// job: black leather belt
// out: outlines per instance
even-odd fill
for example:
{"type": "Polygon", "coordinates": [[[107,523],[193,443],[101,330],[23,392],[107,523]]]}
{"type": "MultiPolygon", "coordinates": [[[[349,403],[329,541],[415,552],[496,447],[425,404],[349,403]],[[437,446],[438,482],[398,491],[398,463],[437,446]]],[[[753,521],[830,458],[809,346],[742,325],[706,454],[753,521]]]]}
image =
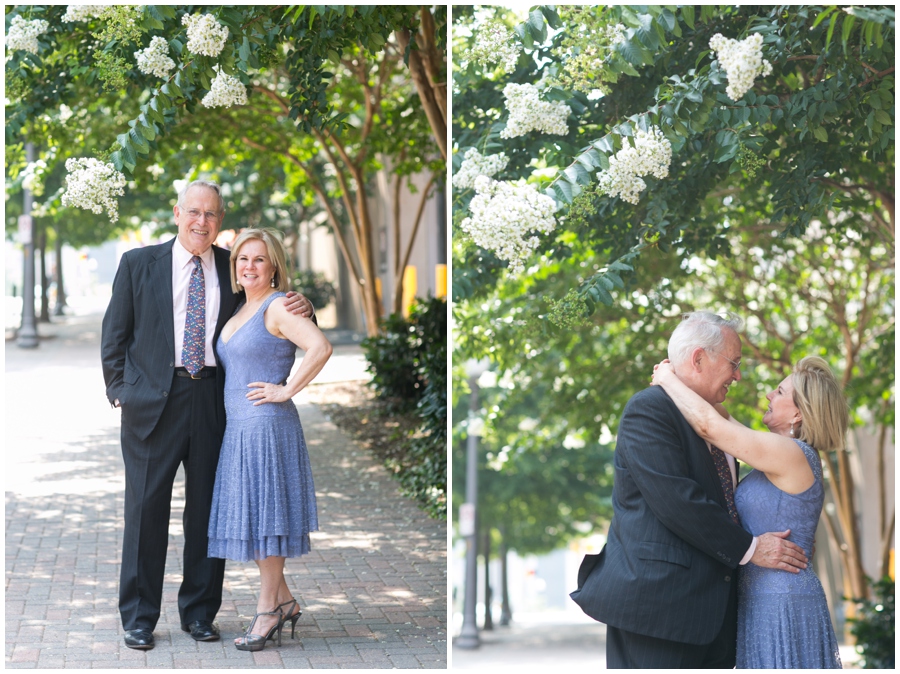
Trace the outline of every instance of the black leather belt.
{"type": "Polygon", "coordinates": [[[175,376],[193,379],[202,379],[216,376],[216,367],[204,367],[195,375],[190,374],[184,367],[175,367],[175,376]]]}

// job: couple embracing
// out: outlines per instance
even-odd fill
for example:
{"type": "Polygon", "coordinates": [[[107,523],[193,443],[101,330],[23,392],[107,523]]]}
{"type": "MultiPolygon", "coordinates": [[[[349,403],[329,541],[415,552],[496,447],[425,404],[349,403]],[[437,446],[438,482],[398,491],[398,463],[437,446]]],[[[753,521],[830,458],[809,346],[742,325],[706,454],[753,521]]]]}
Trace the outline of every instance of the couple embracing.
{"type": "Polygon", "coordinates": [[[770,432],[752,430],[732,419],[723,406],[730,384],[741,379],[741,321],[703,312],[688,314],[670,337],[667,359],[654,368],[653,385],[632,397],[621,418],[615,454],[614,511],[605,548],[598,554],[585,557],[572,598],[590,617],[607,624],[607,668],[834,668],[842,667],[822,585],[808,564],[824,497],[820,453],[843,448],[849,417],[841,387],[823,359],[805,357],[768,397],[769,406],[762,420],[770,432]],[[738,485],[738,459],[753,469],[738,485]]]}
{"type": "Polygon", "coordinates": [[[316,325],[310,301],[291,291],[284,246],[269,230],[248,229],[238,236],[230,251],[214,246],[224,217],[224,203],[216,183],[195,180],[181,191],[173,211],[179,234],[172,241],[131,251],[122,256],[102,328],[102,361],[109,402],[122,412],[121,442],[125,468],[125,519],[119,603],[127,647],[145,650],[155,647],[153,631],[160,616],[173,482],[180,464],[185,470],[183,581],[177,595],[181,626],[195,641],[216,641],[221,637],[213,621],[221,605],[225,559],[257,562],[261,581],[256,615],[244,635],[234,641],[238,650],[261,651],[290,621],[292,638],[301,609],[284,580],[284,559],[309,552],[309,533],[318,529],[315,494],[304,437],[292,398],[316,376],[331,355],[331,346],[316,325]],[[297,346],[307,351],[302,363],[290,377],[297,346]]]}

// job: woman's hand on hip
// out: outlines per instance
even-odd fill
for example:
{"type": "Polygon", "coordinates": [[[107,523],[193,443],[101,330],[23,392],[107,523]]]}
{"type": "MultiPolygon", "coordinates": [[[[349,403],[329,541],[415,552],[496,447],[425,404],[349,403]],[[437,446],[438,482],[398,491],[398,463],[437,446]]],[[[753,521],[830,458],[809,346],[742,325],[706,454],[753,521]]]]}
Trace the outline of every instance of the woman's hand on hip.
{"type": "Polygon", "coordinates": [[[254,401],[254,407],[265,403],[277,403],[284,402],[291,399],[286,387],[282,385],[263,382],[253,382],[247,385],[252,389],[246,396],[249,399],[254,401]]]}

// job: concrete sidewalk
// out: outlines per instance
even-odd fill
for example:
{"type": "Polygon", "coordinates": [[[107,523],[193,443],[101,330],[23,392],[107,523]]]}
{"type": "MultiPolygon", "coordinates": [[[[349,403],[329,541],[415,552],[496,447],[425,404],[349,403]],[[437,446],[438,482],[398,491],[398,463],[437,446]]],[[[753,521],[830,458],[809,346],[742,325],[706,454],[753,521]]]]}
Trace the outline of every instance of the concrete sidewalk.
{"type": "Polygon", "coordinates": [[[592,621],[569,622],[557,620],[545,622],[537,615],[518,618],[509,626],[496,626],[493,630],[480,632],[480,646],[476,649],[462,649],[453,644],[451,658],[452,669],[457,670],[509,671],[536,668],[549,672],[594,671],[606,668],[606,625],[592,621]]]}
{"type": "MultiPolygon", "coordinates": [[[[123,466],[119,444],[119,414],[107,404],[99,361],[100,315],[58,318],[55,324],[38,326],[42,339],[38,349],[26,350],[6,341],[6,663],[6,668],[247,668],[252,666],[303,668],[447,668],[446,524],[428,518],[414,503],[401,496],[387,472],[300,395],[296,399],[306,434],[317,491],[321,532],[312,535],[312,554],[286,562],[286,576],[303,609],[296,640],[255,653],[237,651],[231,640],[242,633],[255,609],[259,575],[255,565],[227,562],[223,604],[217,619],[223,638],[220,642],[197,643],[180,630],[176,599],[181,575],[183,476],[175,481],[162,615],[155,631],[156,647],[148,652],[125,648],[117,606],[124,486],[123,466]]],[[[361,377],[359,347],[337,347],[322,381],[361,377]]]]}

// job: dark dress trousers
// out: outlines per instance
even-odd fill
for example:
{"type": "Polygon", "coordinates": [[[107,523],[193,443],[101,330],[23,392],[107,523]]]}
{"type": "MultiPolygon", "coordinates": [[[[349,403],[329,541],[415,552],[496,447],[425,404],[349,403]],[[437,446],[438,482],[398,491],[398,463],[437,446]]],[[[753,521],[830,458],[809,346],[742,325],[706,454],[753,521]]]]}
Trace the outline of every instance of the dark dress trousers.
{"type": "Polygon", "coordinates": [[[719,658],[718,666],[733,667],[736,629],[736,569],[752,543],[752,536],[731,520],[726,508],[725,495],[706,442],[696,434],[661,387],[650,387],[633,396],[624,410],[617,438],[614,462],[613,515],[606,544],[599,554],[586,556],[578,573],[578,588],[570,596],[591,617],[608,625],[615,637],[608,640],[608,667],[646,666],[661,667],[702,666],[704,649],[718,638],[729,652],[719,658]],[[683,658],[667,662],[667,653],[653,654],[656,643],[662,651],[674,646],[700,646],[697,664],[683,658]],[[621,646],[620,631],[638,640],[627,647],[641,652],[637,660],[613,652],[616,662],[610,662],[609,649],[621,646]]]}
{"type": "MultiPolygon", "coordinates": [[[[119,606],[124,629],[154,629],[160,614],[173,483],[179,464],[185,466],[186,498],[184,513],[184,576],[177,600],[183,625],[198,620],[213,620],[220,606],[225,560],[207,558],[207,530],[218,457],[225,426],[224,393],[224,372],[218,367],[215,376],[196,380],[175,376],[175,355],[172,283],[172,241],[127,252],[122,258],[113,285],[112,297],[102,323],[102,364],[109,402],[121,401],[121,440],[126,477],[124,533],[119,606]]],[[[213,247],[221,297],[213,344],[242,297],[231,292],[228,250],[213,247]]]]}

